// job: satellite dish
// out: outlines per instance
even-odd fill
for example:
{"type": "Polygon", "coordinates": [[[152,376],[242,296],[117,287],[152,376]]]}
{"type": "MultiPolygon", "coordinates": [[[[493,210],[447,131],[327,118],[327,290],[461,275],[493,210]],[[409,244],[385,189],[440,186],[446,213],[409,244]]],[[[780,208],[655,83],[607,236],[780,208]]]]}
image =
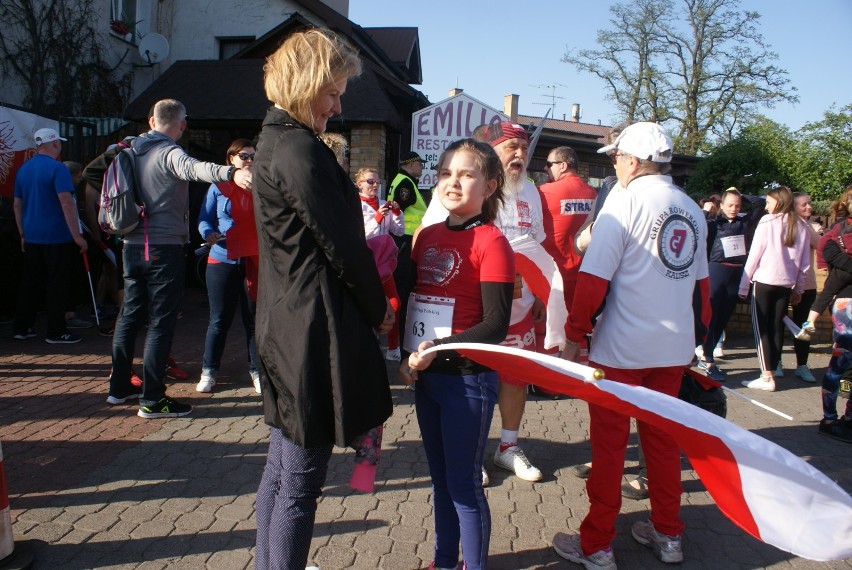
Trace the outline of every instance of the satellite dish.
{"type": "Polygon", "coordinates": [[[153,65],[159,63],[168,57],[169,51],[169,45],[168,41],[163,35],[155,33],[148,33],[139,41],[138,50],[141,57],[148,65],[153,65]]]}

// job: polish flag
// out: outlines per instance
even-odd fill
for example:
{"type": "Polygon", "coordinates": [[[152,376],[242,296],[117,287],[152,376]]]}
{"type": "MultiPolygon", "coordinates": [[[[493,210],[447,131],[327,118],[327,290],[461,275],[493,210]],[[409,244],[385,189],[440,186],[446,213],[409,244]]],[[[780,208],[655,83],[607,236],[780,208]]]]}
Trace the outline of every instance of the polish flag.
{"type": "Polygon", "coordinates": [[[718,416],[662,393],[603,379],[602,371],[546,355],[505,346],[468,343],[454,343],[434,347],[423,353],[439,350],[453,350],[489,368],[525,379],[548,390],[569,395],[638,419],[665,430],[674,438],[722,512],[738,526],[757,539],[798,556],[818,561],[837,560],[852,557],[852,497],[825,475],[785,449],[718,416]]]}
{"type": "Polygon", "coordinates": [[[527,234],[510,241],[515,257],[516,270],[522,277],[532,293],[546,304],[547,315],[544,348],[549,349],[565,345],[565,329],[568,313],[564,297],[563,281],[557,265],[549,253],[536,241],[527,234]]]}

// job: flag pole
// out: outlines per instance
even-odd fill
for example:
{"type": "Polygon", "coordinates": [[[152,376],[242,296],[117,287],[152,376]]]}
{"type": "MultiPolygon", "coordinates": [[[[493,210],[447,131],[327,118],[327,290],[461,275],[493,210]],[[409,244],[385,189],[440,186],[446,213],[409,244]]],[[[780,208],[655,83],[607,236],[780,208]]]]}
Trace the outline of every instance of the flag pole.
{"type": "Polygon", "coordinates": [[[792,421],[793,417],[783,413],[762,403],[758,401],[743,395],[736,391],[731,389],[724,386],[719,386],[726,392],[732,394],[755,405],[779,416],[785,419],[792,421]]]}

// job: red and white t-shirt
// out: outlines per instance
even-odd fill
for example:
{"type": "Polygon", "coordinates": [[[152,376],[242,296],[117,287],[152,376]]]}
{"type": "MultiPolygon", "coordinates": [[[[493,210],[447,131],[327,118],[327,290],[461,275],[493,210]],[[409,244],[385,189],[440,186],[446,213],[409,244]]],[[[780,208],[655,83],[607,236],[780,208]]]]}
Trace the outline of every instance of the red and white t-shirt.
{"type": "Polygon", "coordinates": [[[480,282],[513,283],[515,278],[514,255],[508,242],[501,232],[491,223],[464,230],[451,230],[441,223],[423,229],[417,239],[411,257],[417,265],[417,282],[415,293],[433,296],[451,298],[455,300],[452,322],[452,335],[464,331],[482,322],[483,316],[480,282]]]}

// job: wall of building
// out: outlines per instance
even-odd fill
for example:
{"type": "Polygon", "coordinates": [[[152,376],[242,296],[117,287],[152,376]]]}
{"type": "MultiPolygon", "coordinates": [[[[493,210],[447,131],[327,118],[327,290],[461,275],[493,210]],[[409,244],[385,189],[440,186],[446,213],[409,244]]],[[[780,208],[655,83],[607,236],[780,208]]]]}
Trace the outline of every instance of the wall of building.
{"type": "MultiPolygon", "coordinates": [[[[386,176],[394,172],[388,171],[386,162],[387,146],[387,134],[385,128],[378,124],[365,124],[352,127],[350,135],[350,175],[354,176],[359,168],[376,168],[381,175],[386,176]]],[[[384,182],[381,195],[386,195],[388,182],[384,182]]]]}

